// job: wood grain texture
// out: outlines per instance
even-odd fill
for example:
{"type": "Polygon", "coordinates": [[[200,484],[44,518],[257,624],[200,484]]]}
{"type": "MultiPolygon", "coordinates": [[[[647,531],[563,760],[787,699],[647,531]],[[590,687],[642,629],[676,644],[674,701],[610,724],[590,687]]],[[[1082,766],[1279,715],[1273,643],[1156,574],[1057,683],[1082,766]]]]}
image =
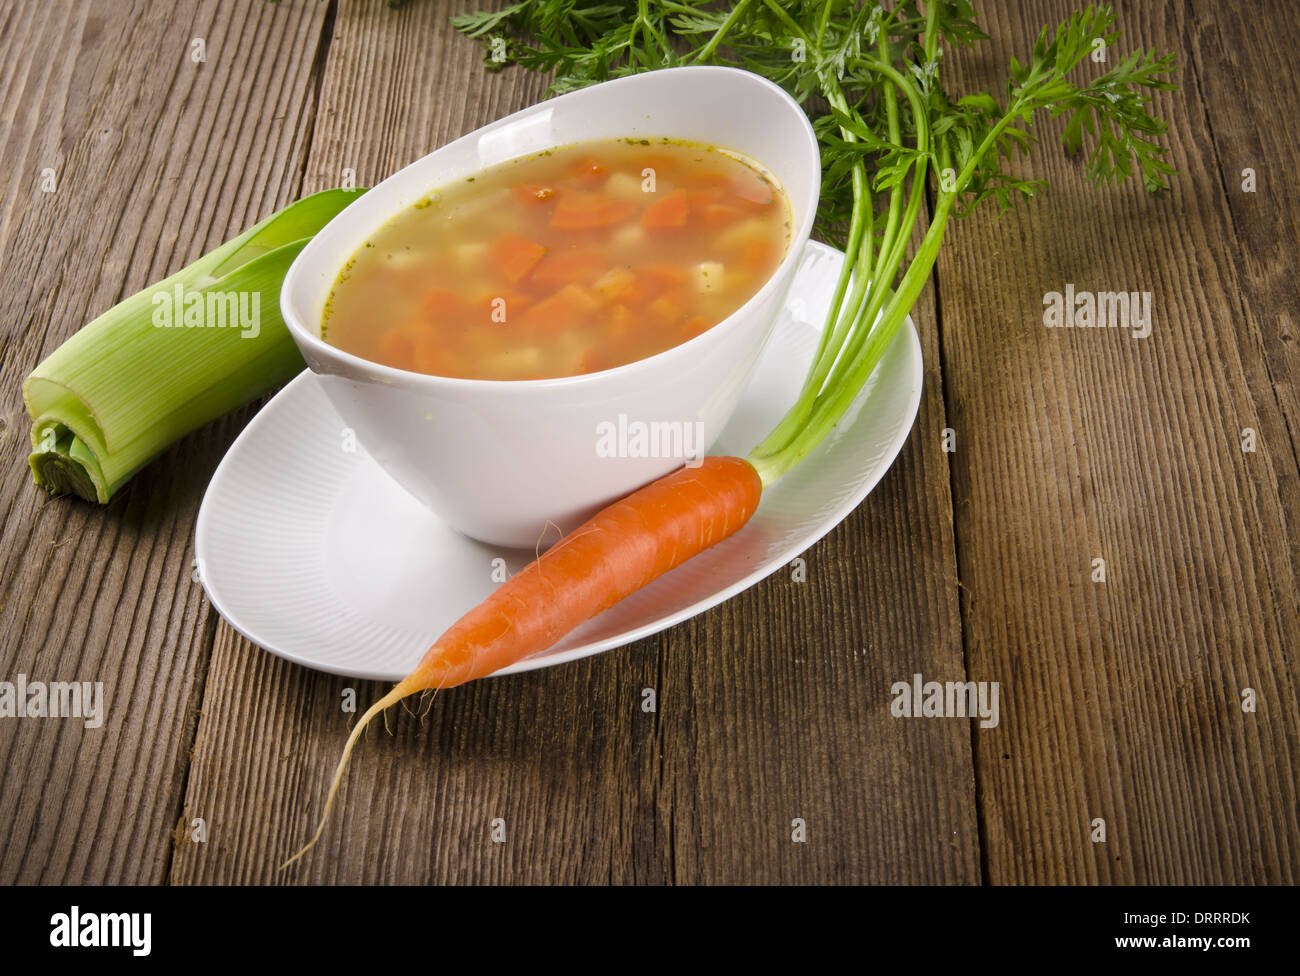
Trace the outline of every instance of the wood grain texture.
{"type": "MultiPolygon", "coordinates": [[[[210,474],[251,407],[178,444],[104,509],[44,497],[30,485],[19,383],[41,357],[91,317],[300,195],[340,183],[347,169],[365,186],[451,139],[540,98],[545,83],[521,72],[485,73],[478,47],[451,32],[447,17],[479,0],[418,0],[396,12],[373,0],[118,1],[101,5],[9,3],[0,12],[0,209],[1,462],[0,677],[103,680],[108,707],[103,729],[47,720],[0,721],[0,883],[204,883],[1293,882],[1300,878],[1300,714],[1292,655],[1300,642],[1300,405],[1296,388],[1297,145],[1291,136],[1300,88],[1287,70],[1300,30],[1288,4],[1122,3],[1122,44],[1179,51],[1181,90],[1157,98],[1179,173],[1169,194],[1085,186],[1078,165],[1051,147],[1060,126],[1043,124],[1044,148],[1024,168],[1053,183],[1046,197],[996,221],[988,212],[951,227],[934,281],[915,311],[927,368],[921,414],[899,461],[863,505],[807,554],[807,582],[782,572],[704,615],[633,646],[553,669],[480,682],[395,711],[360,746],[323,845],[294,872],[275,870],[311,831],[351,718],[339,705],[348,688],[363,707],[384,689],[294,667],[250,644],[217,618],[190,577],[194,515],[210,474]],[[913,675],[1001,682],[1001,725],[891,719],[889,686],[913,675]],[[1087,290],[1151,290],[1154,333],[1044,329],[1042,297],[1070,282],[1087,290]],[[206,40],[207,63],[188,60],[192,38],[206,40]],[[957,454],[940,451],[942,428],[956,429],[957,454]],[[38,191],[45,166],[57,172],[57,193],[38,191]],[[790,843],[793,819],[807,822],[808,844],[790,843]],[[1256,689],[1258,712],[1241,712],[1244,687],[1256,689]],[[1256,193],[1240,191],[1244,167],[1257,170],[1256,193]],[[194,819],[205,820],[207,843],[188,840],[194,819]],[[1107,821],[1106,843],[1089,839],[1095,817],[1107,821]],[[1106,559],[1106,583],[1090,581],[1095,557],[1106,559]],[[1257,451],[1240,450],[1244,427],[1257,431],[1257,451]],[[656,690],[658,712],[641,710],[644,688],[656,690]]],[[[961,88],[1001,91],[1007,57],[1076,5],[1065,0],[1021,0],[979,6],[992,42],[949,60],[961,88]]]]}
{"type": "MultiPolygon", "coordinates": [[[[211,666],[184,817],[205,817],[214,833],[207,845],[182,844],[172,869],[175,882],[572,882],[979,881],[969,731],[963,723],[900,723],[888,717],[889,685],[919,670],[953,680],[963,673],[946,470],[937,434],[944,425],[933,315],[924,304],[918,310],[929,368],[919,436],[868,503],[810,554],[807,583],[780,574],[723,606],[653,639],[561,668],[492,680],[443,693],[422,723],[394,711],[394,738],[372,733],[352,764],[343,807],[310,860],[287,876],[273,870],[310,833],[351,717],[340,710],[342,690],[355,684],[277,662],[222,627],[211,666]],[[795,817],[807,821],[810,843],[790,842],[795,817]],[[507,843],[492,843],[490,823],[500,816],[506,823],[507,843]],[[656,689],[658,712],[641,711],[644,688],[656,689]]],[[[308,170],[308,190],[335,184],[345,166],[371,182],[460,134],[537,100],[545,84],[519,71],[486,75],[478,46],[451,34],[443,5],[414,5],[397,13],[345,2],[338,9],[308,170]]],[[[363,704],[381,694],[380,686],[363,683],[357,690],[363,704]]]]}
{"type": "MultiPolygon", "coordinates": [[[[1290,660],[1298,635],[1293,527],[1295,464],[1256,318],[1270,312],[1244,304],[1235,254],[1252,245],[1235,237],[1204,108],[1202,76],[1223,66],[1192,61],[1180,73],[1181,90],[1155,100],[1171,128],[1171,160],[1180,170],[1170,193],[1152,198],[1136,186],[1100,190],[1082,183],[1078,164],[1047,148],[1027,167],[1053,184],[1047,197],[996,221],[976,218],[953,228],[939,265],[947,405],[963,447],[954,459],[954,494],[968,664],[973,678],[1003,682],[1005,715],[1000,729],[976,734],[976,761],[992,882],[1293,882],[1300,873],[1295,776],[1300,720],[1290,660]],[[1152,291],[1155,325],[1145,340],[1119,330],[1056,330],[1043,327],[1043,295],[1071,281],[1078,289],[1152,291]],[[1242,453],[1240,431],[1248,425],[1269,432],[1254,454],[1242,453]],[[1259,712],[1243,714],[1239,695],[1248,686],[1259,695],[1259,712]],[[1107,821],[1106,843],[1090,840],[1093,818],[1107,821]],[[1106,583],[1092,582],[1092,559],[1106,559],[1106,583]]],[[[980,56],[959,58],[962,73],[981,86],[1032,42],[1029,25],[1059,21],[1071,5],[1034,1],[989,10],[985,27],[995,38],[980,56]]],[[[1180,5],[1125,4],[1118,15],[1125,34],[1116,58],[1133,47],[1193,50],[1193,26],[1180,5]]],[[[1060,129],[1046,124],[1039,133],[1049,147],[1060,129]]]]}
{"type": "MultiPolygon", "coordinates": [[[[1300,31],[1294,7],[1280,3],[1241,6],[1195,3],[1188,17],[1186,39],[1225,200],[1229,211],[1232,235],[1215,252],[1235,269],[1241,316],[1251,329],[1246,340],[1257,347],[1244,361],[1253,390],[1274,393],[1277,408],[1260,415],[1258,434],[1277,452],[1288,439],[1293,457],[1300,456],[1300,293],[1296,278],[1300,241],[1300,185],[1293,175],[1298,155],[1292,121],[1300,107],[1300,81],[1294,71],[1278,69],[1293,62],[1293,46],[1300,31]]],[[[1300,577],[1300,489],[1294,477],[1295,462],[1278,466],[1272,471],[1283,507],[1294,573],[1300,577]]]]}
{"type": "Polygon", "coordinates": [[[42,356],[87,321],[123,297],[172,272],[297,195],[314,101],[310,72],[325,9],[313,3],[286,4],[279,9],[251,0],[234,4],[203,3],[88,5],[6,4],[0,16],[0,75],[4,79],[0,166],[9,177],[0,191],[0,252],[6,272],[0,291],[4,433],[0,485],[5,531],[0,557],[0,675],[45,680],[103,681],[107,720],[98,730],[70,720],[5,720],[0,726],[0,882],[139,883],[165,881],[171,848],[169,835],[179,804],[214,620],[191,575],[193,518],[206,481],[247,410],[180,444],[142,474],[105,509],[45,497],[31,485],[20,381],[42,356]],[[187,57],[192,37],[206,39],[208,61],[198,65],[187,57]],[[47,166],[57,174],[57,191],[41,193],[40,174],[47,166]]]}

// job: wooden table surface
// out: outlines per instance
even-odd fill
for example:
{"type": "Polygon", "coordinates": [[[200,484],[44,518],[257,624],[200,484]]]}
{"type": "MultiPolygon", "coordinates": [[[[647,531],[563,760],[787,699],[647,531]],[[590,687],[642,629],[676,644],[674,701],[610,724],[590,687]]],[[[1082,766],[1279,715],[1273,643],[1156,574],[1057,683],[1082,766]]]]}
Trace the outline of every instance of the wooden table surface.
{"type": "MultiPolygon", "coordinates": [[[[478,48],[449,29],[448,12],[481,5],[420,0],[397,12],[374,0],[117,0],[105,4],[12,0],[0,8],[0,339],[2,346],[0,676],[104,682],[106,722],[0,718],[0,883],[735,882],[1118,883],[1296,882],[1299,878],[1297,650],[1300,646],[1300,304],[1296,269],[1300,18],[1287,3],[1123,2],[1121,47],[1177,51],[1181,89],[1158,97],[1178,175],[1167,194],[1090,187],[1049,138],[1029,166],[1052,190],[998,221],[987,211],[951,228],[935,277],[915,310],[926,362],[924,398],[912,436],[884,481],[846,521],[806,553],[807,581],[782,571],[719,607],[654,637],[591,659],[445,692],[422,722],[396,709],[390,735],[371,734],[352,765],[342,811],[305,865],[282,875],[275,867],[308,833],[351,717],[338,707],[344,687],[371,701],[382,689],[290,665],[247,642],[219,618],[192,577],[194,517],[210,476],[253,406],[179,443],[104,508],[44,496],[30,482],[20,382],[39,360],[86,321],[296,198],[339,183],[346,168],[367,186],[445,142],[540,98],[545,81],[518,71],[486,75],[478,48]],[[912,676],[1000,683],[1000,724],[892,718],[890,686],[912,676]],[[1076,288],[1152,292],[1152,334],[1043,328],[1044,294],[1076,288]],[[658,712],[642,711],[642,688],[656,689],[658,712]],[[191,60],[193,38],[205,40],[206,63],[191,60]],[[55,170],[57,190],[41,192],[43,169],[55,170]]],[[[966,88],[999,88],[1006,59],[1072,7],[1066,0],[981,3],[991,42],[949,65],[966,88]]]]}

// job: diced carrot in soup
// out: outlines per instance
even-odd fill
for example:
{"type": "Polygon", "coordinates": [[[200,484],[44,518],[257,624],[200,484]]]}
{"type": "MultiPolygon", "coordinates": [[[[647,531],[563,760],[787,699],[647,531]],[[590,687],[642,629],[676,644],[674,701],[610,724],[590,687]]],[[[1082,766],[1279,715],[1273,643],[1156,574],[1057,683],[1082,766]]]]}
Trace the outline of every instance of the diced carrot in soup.
{"type": "Polygon", "coordinates": [[[638,276],[646,291],[646,298],[653,298],[670,289],[678,289],[689,280],[689,274],[686,268],[674,265],[662,264],[643,266],[637,270],[638,276]]]}
{"type": "Polygon", "coordinates": [[[431,332],[415,338],[413,352],[413,363],[417,370],[435,375],[455,375],[459,370],[459,364],[454,352],[436,333],[431,332]]]}
{"type": "Polygon", "coordinates": [[[641,307],[663,291],[663,287],[657,283],[640,269],[631,271],[631,280],[620,279],[611,297],[615,300],[631,307],[641,307]]]}
{"type": "Polygon", "coordinates": [[[634,307],[640,307],[651,301],[668,289],[679,286],[688,280],[686,269],[663,265],[651,265],[624,270],[620,273],[614,272],[597,282],[597,291],[608,296],[612,300],[634,307]],[[600,289],[603,281],[605,290],[600,289]]]}
{"type": "Polygon", "coordinates": [[[790,209],[783,192],[755,166],[727,151],[684,142],[636,139],[580,144],[512,160],[437,189],[437,207],[411,207],[379,230],[353,256],[332,289],[321,335],[335,346],[395,367],[439,375],[524,380],[604,370],[658,353],[710,329],[761,288],[789,247],[790,209]]]}
{"type": "Polygon", "coordinates": [[[532,270],[547,253],[547,248],[532,241],[520,234],[510,233],[498,239],[492,248],[492,258],[498,272],[510,285],[515,285],[532,270]]]}
{"type": "Polygon", "coordinates": [[[630,201],[623,199],[612,199],[595,192],[581,193],[565,193],[558,198],[550,226],[557,230],[583,230],[609,227],[625,220],[635,210],[635,205],[630,201]]]}
{"type": "Polygon", "coordinates": [[[688,190],[688,199],[690,206],[690,223],[706,232],[713,231],[726,227],[747,215],[748,211],[737,199],[720,186],[709,186],[702,189],[688,190]]]}
{"type": "Polygon", "coordinates": [[[690,210],[688,196],[685,190],[678,189],[655,201],[643,212],[640,223],[645,229],[651,231],[662,231],[683,228],[686,224],[690,210]]]}
{"type": "Polygon", "coordinates": [[[665,288],[678,286],[686,282],[689,276],[686,267],[678,264],[671,264],[661,263],[645,265],[639,269],[640,273],[658,287],[665,288]]]}
{"type": "Polygon", "coordinates": [[[694,215],[697,221],[704,229],[716,230],[730,226],[745,216],[745,211],[739,207],[723,203],[710,203],[697,210],[694,215]]]}
{"type": "Polygon", "coordinates": [[[525,329],[534,330],[557,331],[580,325],[599,307],[600,302],[593,292],[579,285],[570,284],[532,306],[524,312],[521,321],[525,329]]]}
{"type": "Polygon", "coordinates": [[[592,284],[610,268],[612,262],[603,250],[583,248],[578,250],[555,251],[546,255],[538,264],[530,277],[530,282],[545,289],[554,289],[569,283],[592,284]]]}
{"type": "Polygon", "coordinates": [[[675,325],[685,319],[691,306],[691,300],[689,294],[685,289],[678,287],[664,293],[648,304],[646,311],[653,325],[663,327],[675,325]]]}
{"type": "Polygon", "coordinates": [[[427,293],[422,308],[426,315],[435,320],[446,320],[459,318],[464,312],[464,300],[454,290],[439,287],[431,290],[427,293]]]}

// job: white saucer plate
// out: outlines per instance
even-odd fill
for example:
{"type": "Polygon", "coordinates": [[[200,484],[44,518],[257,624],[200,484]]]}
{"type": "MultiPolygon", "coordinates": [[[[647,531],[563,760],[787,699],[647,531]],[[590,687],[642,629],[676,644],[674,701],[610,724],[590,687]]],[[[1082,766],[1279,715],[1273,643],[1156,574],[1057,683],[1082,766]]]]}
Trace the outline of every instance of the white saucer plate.
{"type": "MultiPolygon", "coordinates": [[[[309,667],[356,678],[396,681],[408,674],[440,633],[535,555],[530,551],[498,549],[455,533],[392,481],[360,448],[347,451],[341,423],[312,373],[304,371],[271,400],[246,427],[220,464],[205,494],[196,525],[196,554],[203,584],[213,606],[239,633],[278,656],[309,667]]],[[[844,420],[797,468],[766,490],[756,515],[742,530],[573,631],[554,647],[497,673],[504,674],[559,664],[630,643],[703,612],[788,564],[845,518],[882,478],[908,436],[919,406],[923,374],[920,343],[909,319],[844,420]]],[[[782,315],[737,411],[710,452],[743,456],[769,431],[793,402],[814,353],[843,254],[813,242],[807,248],[782,315]]]]}

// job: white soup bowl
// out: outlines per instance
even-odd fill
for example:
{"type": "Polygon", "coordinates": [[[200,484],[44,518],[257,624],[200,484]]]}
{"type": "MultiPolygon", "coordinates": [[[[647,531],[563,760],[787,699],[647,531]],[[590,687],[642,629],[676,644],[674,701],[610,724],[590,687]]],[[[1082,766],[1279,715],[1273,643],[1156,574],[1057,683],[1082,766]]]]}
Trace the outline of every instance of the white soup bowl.
{"type": "Polygon", "coordinates": [[[287,327],[338,414],[372,458],[408,492],[461,533],[494,545],[531,548],[575,527],[598,508],[685,463],[682,456],[624,456],[641,450],[610,451],[610,431],[654,424],[684,424],[703,435],[697,451],[712,443],[729,419],[770,335],[810,234],[818,200],[821,173],[817,141],[804,112],[786,92],[755,74],[731,68],[685,67],[627,76],[545,101],[456,140],[398,171],[349,205],[302,250],[285,277],[280,303],[287,327]],[[507,160],[574,143],[623,138],[676,138],[738,151],[760,163],[781,184],[793,212],[789,249],[771,279],[735,313],[695,338],[651,357],[602,372],[547,380],[491,381],[417,374],[362,359],[321,340],[323,307],[343,265],[385,223],[432,191],[507,160]]]}

